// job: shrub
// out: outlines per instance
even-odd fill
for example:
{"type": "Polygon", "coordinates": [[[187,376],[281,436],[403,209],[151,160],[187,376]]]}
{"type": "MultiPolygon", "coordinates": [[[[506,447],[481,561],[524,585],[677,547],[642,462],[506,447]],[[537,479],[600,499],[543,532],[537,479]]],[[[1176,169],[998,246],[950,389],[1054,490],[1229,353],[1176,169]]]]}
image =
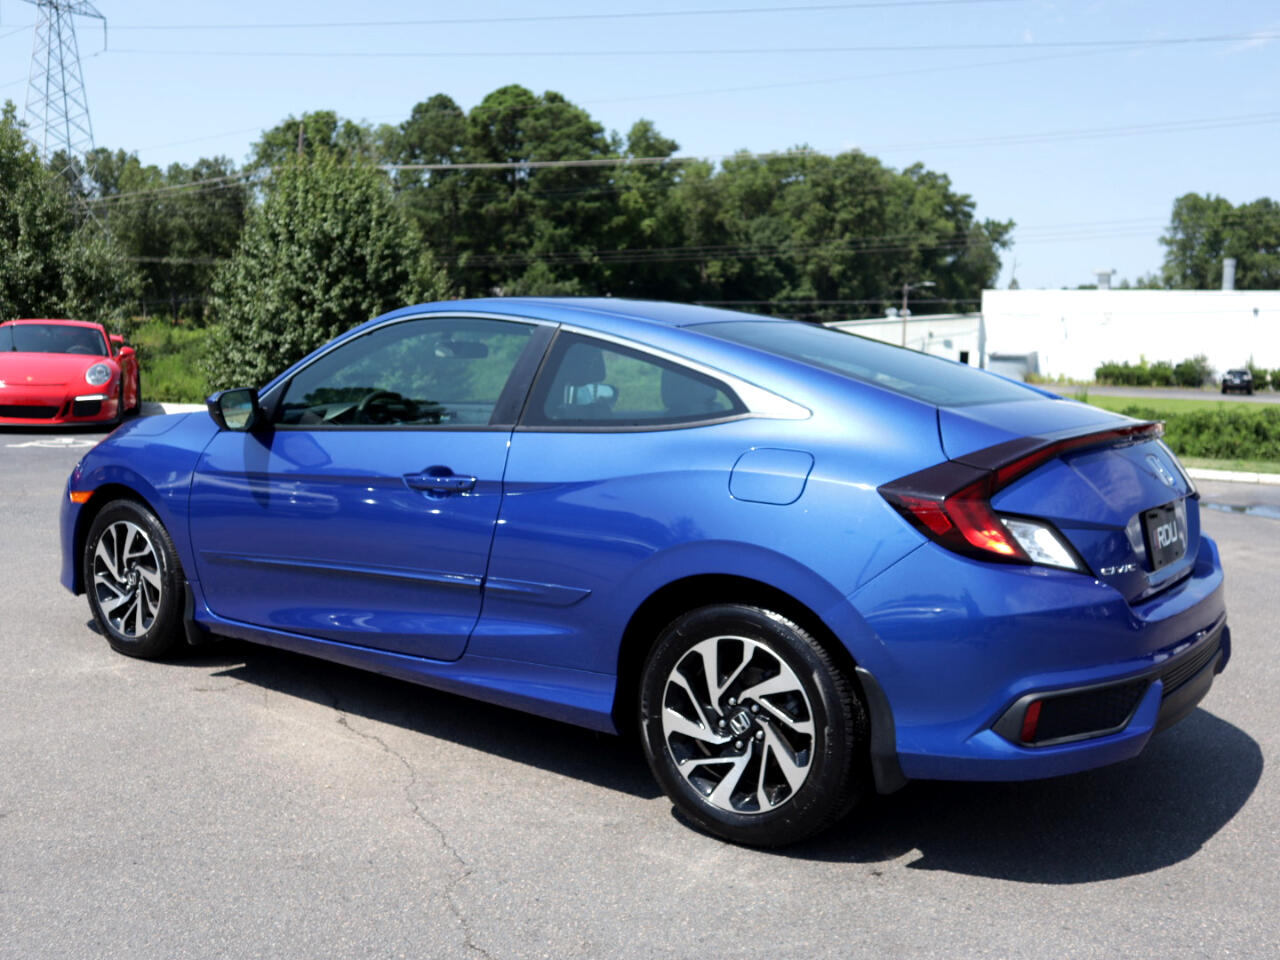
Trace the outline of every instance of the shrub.
{"type": "Polygon", "coordinates": [[[1182,386],[1198,388],[1213,379],[1214,372],[1205,355],[1201,354],[1180,363],[1175,367],[1174,373],[1178,384],[1182,386]]]}
{"type": "Polygon", "coordinates": [[[1280,390],[1280,368],[1279,368],[1271,372],[1270,381],[1271,388],[1275,390],[1280,390]]]}
{"type": "Polygon", "coordinates": [[[1280,460],[1280,405],[1236,405],[1236,409],[1226,408],[1199,410],[1175,414],[1162,414],[1152,409],[1138,406],[1128,407],[1123,410],[1124,415],[1140,419],[1165,421],[1165,440],[1177,455],[1224,459],[1280,460]]]}
{"type": "Polygon", "coordinates": [[[154,319],[144,323],[135,322],[128,325],[126,340],[137,350],[144,401],[185,402],[201,402],[210,392],[209,383],[201,363],[208,349],[208,344],[218,335],[216,330],[176,326],[166,319],[154,319]]]}

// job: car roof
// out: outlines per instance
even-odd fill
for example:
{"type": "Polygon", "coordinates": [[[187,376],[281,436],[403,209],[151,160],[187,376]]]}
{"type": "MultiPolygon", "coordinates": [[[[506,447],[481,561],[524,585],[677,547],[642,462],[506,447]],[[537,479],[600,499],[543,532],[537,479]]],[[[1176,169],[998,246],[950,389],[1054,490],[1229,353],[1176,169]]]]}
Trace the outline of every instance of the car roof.
{"type": "Polygon", "coordinates": [[[104,329],[101,324],[95,322],[67,319],[42,318],[17,318],[0,323],[0,325],[11,324],[47,324],[86,327],[97,330],[104,329]]]}
{"type": "Polygon", "coordinates": [[[395,311],[392,315],[417,312],[466,311],[490,312],[558,322],[578,322],[588,326],[596,326],[592,321],[614,319],[674,327],[749,319],[768,320],[777,319],[699,305],[608,297],[505,297],[501,298],[481,298],[422,304],[395,311]]]}

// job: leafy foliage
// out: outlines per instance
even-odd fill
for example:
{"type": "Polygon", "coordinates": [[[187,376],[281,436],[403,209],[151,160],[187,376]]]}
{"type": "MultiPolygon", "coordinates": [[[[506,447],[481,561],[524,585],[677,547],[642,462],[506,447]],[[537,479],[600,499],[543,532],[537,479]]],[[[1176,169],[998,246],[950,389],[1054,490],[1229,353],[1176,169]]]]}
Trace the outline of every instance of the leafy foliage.
{"type": "Polygon", "coordinates": [[[332,151],[318,151],[314,155],[290,158],[270,176],[262,205],[253,212],[234,256],[219,273],[214,284],[213,316],[219,327],[214,350],[206,362],[214,389],[237,383],[261,383],[345,329],[396,306],[449,295],[443,275],[394,200],[387,178],[378,169],[345,160],[332,151]]]}
{"type": "Polygon", "coordinates": [[[1144,357],[1136,364],[1131,364],[1127,361],[1120,363],[1109,361],[1097,366],[1094,377],[1099,383],[1126,386],[1179,386],[1197,388],[1212,380],[1215,372],[1204,355],[1198,355],[1174,365],[1167,360],[1149,364],[1144,357]]]}
{"type": "Polygon", "coordinates": [[[134,259],[142,279],[141,313],[167,312],[171,316],[199,322],[204,318],[205,303],[218,262],[230,257],[239,241],[251,200],[249,188],[226,157],[202,159],[190,166],[175,163],[166,170],[142,165],[136,155],[99,148],[89,156],[89,167],[95,188],[94,211],[118,245],[134,259]],[[209,184],[199,189],[183,189],[201,181],[209,184]]]}
{"type": "Polygon", "coordinates": [[[1280,461],[1280,405],[1257,405],[1258,409],[1239,409],[1251,405],[1237,405],[1230,409],[1194,410],[1186,413],[1170,414],[1139,406],[1127,407],[1121,412],[1127,416],[1143,419],[1165,421],[1165,440],[1177,455],[1223,459],[1250,459],[1280,461]]]}
{"type": "Polygon", "coordinates": [[[1235,283],[1236,289],[1275,289],[1280,286],[1280,203],[1265,197],[1236,207],[1223,197],[1190,193],[1175,200],[1169,227],[1160,242],[1166,247],[1163,277],[1166,287],[1184,289],[1216,289],[1221,286],[1224,257],[1233,257],[1237,260],[1235,283]]]}
{"type": "Polygon", "coordinates": [[[12,102],[6,102],[0,114],[0,319],[18,316],[53,317],[63,316],[116,324],[123,317],[125,307],[136,299],[138,281],[120,249],[98,224],[87,218],[63,180],[50,173],[24,139],[12,102]]]}

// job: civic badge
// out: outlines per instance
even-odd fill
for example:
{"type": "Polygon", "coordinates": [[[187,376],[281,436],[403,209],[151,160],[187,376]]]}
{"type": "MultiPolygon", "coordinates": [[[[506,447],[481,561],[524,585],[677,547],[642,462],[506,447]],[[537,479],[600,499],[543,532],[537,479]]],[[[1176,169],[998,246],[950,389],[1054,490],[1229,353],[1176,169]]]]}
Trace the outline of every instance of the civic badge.
{"type": "Polygon", "coordinates": [[[1159,479],[1161,479],[1168,487],[1174,487],[1177,481],[1164,464],[1161,459],[1153,454],[1148,454],[1146,459],[1151,469],[1159,479]]]}

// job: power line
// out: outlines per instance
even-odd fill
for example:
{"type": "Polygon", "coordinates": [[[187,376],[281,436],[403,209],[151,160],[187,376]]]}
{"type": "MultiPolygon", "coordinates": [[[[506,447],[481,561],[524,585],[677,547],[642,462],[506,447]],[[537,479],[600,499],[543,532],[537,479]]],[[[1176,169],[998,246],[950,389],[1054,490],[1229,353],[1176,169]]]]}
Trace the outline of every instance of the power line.
{"type": "Polygon", "coordinates": [[[681,49],[648,48],[644,49],[534,50],[527,49],[500,51],[317,51],[193,50],[118,48],[111,52],[117,54],[196,56],[228,56],[292,58],[437,59],[493,58],[516,59],[520,58],[695,56],[745,55],[766,56],[785,54],[880,54],[953,52],[960,51],[1058,49],[1117,49],[1216,44],[1280,39],[1280,33],[1254,33],[1245,35],[1220,35],[1174,38],[1100,39],[1060,41],[982,43],[867,45],[800,47],[689,48],[681,49]]]}
{"type": "Polygon", "coordinates": [[[990,67],[1036,63],[1093,56],[1107,51],[1083,51],[1081,52],[1050,54],[1034,57],[981,61],[976,63],[944,65],[892,71],[860,74],[829,78],[778,82],[727,87],[581,100],[581,104],[610,104],[730,93],[751,92],[809,86],[813,86],[941,73],[990,67]]]}
{"type": "Polygon", "coordinates": [[[1025,2],[1025,0],[864,0],[864,2],[813,4],[790,6],[764,6],[712,9],[650,11],[574,14],[365,21],[336,21],[275,23],[122,25],[112,29],[139,31],[230,30],[365,28],[420,26],[477,25],[491,24],[578,21],[609,21],[623,19],[645,19],[782,13],[833,12],[842,10],[938,7],[1025,2]]]}

